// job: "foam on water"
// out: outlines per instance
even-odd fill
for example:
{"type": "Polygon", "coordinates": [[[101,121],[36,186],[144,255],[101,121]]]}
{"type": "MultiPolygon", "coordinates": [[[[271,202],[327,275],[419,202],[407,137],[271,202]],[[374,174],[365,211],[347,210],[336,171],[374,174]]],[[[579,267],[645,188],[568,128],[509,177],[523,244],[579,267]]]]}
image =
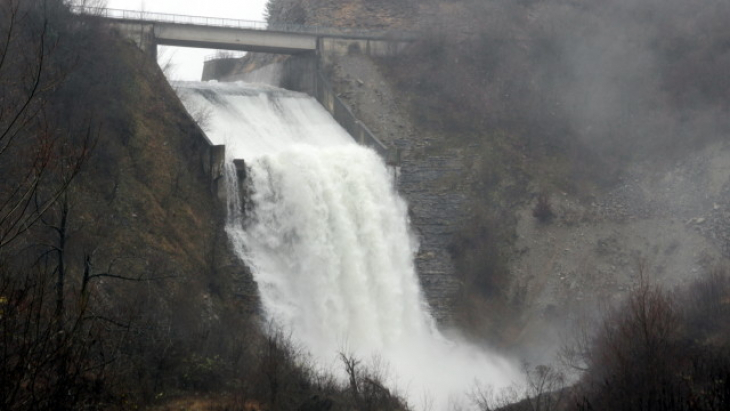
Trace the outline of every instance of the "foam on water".
{"type": "Polygon", "coordinates": [[[304,145],[324,147],[354,145],[353,139],[332,118],[326,110],[308,95],[261,84],[198,82],[174,82],[174,86],[186,107],[193,115],[204,119],[204,127],[209,138],[215,144],[225,144],[227,159],[251,159],[274,153],[295,145],[304,145]]]}

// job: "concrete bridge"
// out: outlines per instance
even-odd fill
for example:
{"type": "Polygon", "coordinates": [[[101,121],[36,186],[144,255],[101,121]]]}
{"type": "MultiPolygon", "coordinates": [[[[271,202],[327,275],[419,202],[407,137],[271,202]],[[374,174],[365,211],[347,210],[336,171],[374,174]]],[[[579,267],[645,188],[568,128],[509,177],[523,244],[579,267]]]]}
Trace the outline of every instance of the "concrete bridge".
{"type": "Polygon", "coordinates": [[[269,24],[265,22],[167,14],[102,8],[76,7],[74,12],[106,19],[128,37],[132,39],[144,50],[152,55],[156,55],[156,46],[161,45],[259,52],[281,54],[297,54],[317,51],[318,41],[325,38],[355,41],[395,42],[412,40],[415,36],[411,33],[402,32],[331,28],[316,26],[305,26],[285,23],[269,24]]]}

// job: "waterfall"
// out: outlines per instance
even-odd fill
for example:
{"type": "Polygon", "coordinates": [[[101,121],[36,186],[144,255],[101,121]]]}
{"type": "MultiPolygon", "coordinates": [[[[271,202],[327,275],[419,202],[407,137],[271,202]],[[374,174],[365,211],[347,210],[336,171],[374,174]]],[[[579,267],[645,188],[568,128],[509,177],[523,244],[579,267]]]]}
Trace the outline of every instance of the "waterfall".
{"type": "Polygon", "coordinates": [[[237,84],[177,83],[178,91],[187,107],[200,105],[209,108],[210,129],[207,134],[215,144],[226,144],[228,163],[229,216],[226,230],[238,256],[251,267],[260,292],[265,313],[269,319],[285,329],[321,363],[332,364],[338,352],[348,351],[360,358],[378,356],[389,364],[401,388],[405,387],[410,400],[418,403],[426,392],[437,409],[443,409],[450,396],[469,392],[476,380],[499,387],[510,383],[514,375],[508,362],[483,350],[444,338],[435,326],[421,292],[413,261],[418,243],[409,230],[406,204],[396,191],[386,166],[374,151],[357,145],[317,102],[305,95],[268,87],[237,84]],[[244,220],[233,158],[244,158],[249,168],[251,210],[244,220]]]}
{"type": "Polygon", "coordinates": [[[393,191],[387,170],[374,152],[355,145],[331,148],[296,147],[253,161],[251,171],[253,212],[248,223],[228,225],[228,232],[239,253],[256,272],[266,312],[304,341],[319,357],[344,349],[340,344],[347,342],[350,349],[386,349],[409,337],[423,337],[429,333],[430,327],[412,263],[414,243],[408,231],[405,204],[393,191]]]}

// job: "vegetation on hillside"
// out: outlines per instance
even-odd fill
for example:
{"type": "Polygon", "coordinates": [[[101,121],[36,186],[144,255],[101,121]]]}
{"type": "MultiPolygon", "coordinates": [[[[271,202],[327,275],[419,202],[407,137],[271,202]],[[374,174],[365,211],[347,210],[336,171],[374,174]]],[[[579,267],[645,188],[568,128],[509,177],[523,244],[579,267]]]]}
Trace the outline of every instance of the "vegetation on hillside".
{"type": "Polygon", "coordinates": [[[709,272],[686,289],[672,292],[644,283],[634,290],[625,303],[608,314],[590,338],[580,339],[565,352],[572,365],[586,369],[582,379],[577,386],[573,407],[577,410],[695,410],[719,411],[730,407],[730,331],[727,326],[730,316],[730,276],[725,268],[709,272]]]}
{"type": "Polygon", "coordinates": [[[137,409],[160,405],[177,398],[212,396],[207,408],[292,410],[339,409],[404,409],[403,400],[383,386],[382,377],[349,355],[342,355],[350,381],[344,385],[318,369],[279,331],[263,332],[258,320],[255,295],[247,294],[246,273],[230,253],[222,230],[223,208],[215,202],[200,160],[204,138],[153,61],[94,17],[73,15],[62,0],[0,0],[0,261],[0,408],[4,410],[137,409]]]}
{"type": "Polygon", "coordinates": [[[540,365],[532,369],[525,367],[526,384],[504,392],[495,392],[486,387],[478,387],[471,398],[479,410],[530,411],[585,411],[589,410],[668,411],[700,410],[705,411],[726,410],[730,404],[730,333],[727,326],[730,314],[730,275],[727,269],[722,268],[710,271],[684,289],[671,291],[643,281],[632,291],[627,300],[604,313],[596,326],[588,324],[578,329],[562,350],[562,367],[540,365]],[[579,378],[571,387],[566,387],[566,370],[580,371],[579,378]]]}
{"type": "MultiPolygon", "coordinates": [[[[127,404],[144,404],[164,390],[184,385],[168,363],[179,364],[193,352],[189,338],[211,332],[190,324],[200,324],[204,303],[200,295],[184,294],[183,281],[205,288],[208,263],[203,251],[215,227],[213,216],[200,211],[210,207],[210,201],[189,201],[207,194],[202,173],[194,173],[182,154],[154,146],[169,144],[146,133],[191,134],[195,126],[181,114],[170,90],[157,96],[141,78],[152,73],[153,80],[164,81],[136,49],[124,43],[93,19],[73,16],[62,1],[0,1],[0,170],[0,332],[0,396],[3,409],[60,409],[99,408],[127,404]],[[175,230],[196,231],[199,238],[190,238],[175,230]],[[151,103],[144,108],[136,105],[139,100],[151,103]]],[[[175,149],[185,148],[184,139],[170,140],[175,149]]]]}

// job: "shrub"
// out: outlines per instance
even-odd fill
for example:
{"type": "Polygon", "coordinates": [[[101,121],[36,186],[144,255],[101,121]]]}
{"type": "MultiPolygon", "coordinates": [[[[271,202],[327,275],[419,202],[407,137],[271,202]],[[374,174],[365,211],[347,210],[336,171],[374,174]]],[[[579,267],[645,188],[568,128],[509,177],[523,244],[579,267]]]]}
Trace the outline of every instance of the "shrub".
{"type": "Polygon", "coordinates": [[[579,353],[586,372],[579,386],[574,406],[576,410],[709,410],[726,410],[730,405],[730,339],[725,331],[727,324],[716,311],[729,296],[728,277],[726,273],[713,272],[684,291],[672,293],[644,283],[631,294],[625,304],[612,312],[603,320],[598,329],[581,347],[573,347],[573,353],[579,353]],[[698,333],[697,322],[702,324],[703,333],[698,333]],[[703,339],[703,335],[713,335],[712,339],[703,339]],[[711,284],[717,285],[716,289],[707,288],[711,284]]]}
{"type": "Polygon", "coordinates": [[[532,211],[532,215],[539,221],[543,223],[549,223],[555,217],[549,197],[546,193],[542,193],[538,195],[537,202],[534,207],[532,211]]]}

